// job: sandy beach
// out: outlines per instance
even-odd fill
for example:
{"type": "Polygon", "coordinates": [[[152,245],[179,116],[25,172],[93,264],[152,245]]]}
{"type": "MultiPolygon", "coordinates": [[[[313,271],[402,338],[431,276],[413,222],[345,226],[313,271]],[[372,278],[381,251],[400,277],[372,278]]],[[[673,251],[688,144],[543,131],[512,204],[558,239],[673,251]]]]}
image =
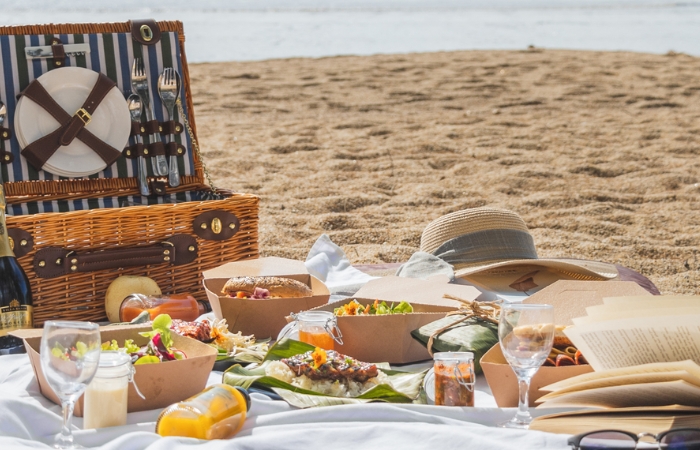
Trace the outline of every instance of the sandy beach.
{"type": "Polygon", "coordinates": [[[260,196],[260,253],[304,260],[314,241],[324,232],[343,248],[353,263],[403,262],[418,248],[423,227],[440,216],[461,209],[480,206],[508,208],[523,216],[533,235],[540,257],[577,257],[619,263],[647,275],[664,294],[699,294],[700,180],[698,157],[700,150],[700,59],[686,55],[542,50],[534,48],[522,51],[478,51],[198,64],[190,65],[198,134],[206,164],[216,186],[260,196]]]}

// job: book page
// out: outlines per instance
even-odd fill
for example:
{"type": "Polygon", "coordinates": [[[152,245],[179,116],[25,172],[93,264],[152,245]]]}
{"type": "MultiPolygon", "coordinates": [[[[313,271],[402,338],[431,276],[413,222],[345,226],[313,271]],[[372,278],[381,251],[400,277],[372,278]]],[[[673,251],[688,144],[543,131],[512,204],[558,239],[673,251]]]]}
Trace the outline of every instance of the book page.
{"type": "Polygon", "coordinates": [[[582,353],[595,371],[659,362],[681,361],[689,359],[700,363],[700,315],[684,315],[623,319],[571,326],[565,329],[564,333],[582,353]]]}
{"type": "Polygon", "coordinates": [[[541,403],[550,399],[562,396],[572,392],[608,387],[637,384],[653,383],[682,380],[700,388],[700,378],[694,376],[686,371],[675,371],[671,372],[667,372],[625,375],[614,377],[610,377],[574,384],[564,388],[553,391],[536,400],[537,403],[541,403]]]}
{"type": "Polygon", "coordinates": [[[542,391],[555,391],[588,382],[610,378],[649,374],[652,375],[659,373],[685,372],[690,374],[695,378],[700,379],[700,365],[690,360],[672,362],[656,363],[648,364],[587,373],[566,379],[541,388],[542,391]]]}
{"type": "MultiPolygon", "coordinates": [[[[650,308],[627,310],[624,311],[624,318],[654,317],[659,316],[669,316],[700,315],[700,303],[695,307],[661,308],[650,308]]],[[[604,304],[599,307],[593,307],[587,309],[588,316],[573,319],[574,325],[588,324],[608,320],[619,320],[621,315],[621,310],[608,309],[604,304]]]]}
{"type": "Polygon", "coordinates": [[[538,406],[538,408],[561,407],[589,407],[612,408],[637,407],[675,405],[700,406],[700,387],[681,380],[665,382],[637,384],[605,387],[573,392],[549,399],[538,406]]]}
{"type": "Polygon", "coordinates": [[[623,408],[612,410],[580,410],[540,416],[533,419],[529,429],[534,430],[568,434],[575,434],[610,428],[614,422],[614,428],[627,430],[634,433],[652,433],[656,434],[672,428],[683,427],[695,427],[700,420],[700,408],[675,405],[669,407],[623,408]]]}

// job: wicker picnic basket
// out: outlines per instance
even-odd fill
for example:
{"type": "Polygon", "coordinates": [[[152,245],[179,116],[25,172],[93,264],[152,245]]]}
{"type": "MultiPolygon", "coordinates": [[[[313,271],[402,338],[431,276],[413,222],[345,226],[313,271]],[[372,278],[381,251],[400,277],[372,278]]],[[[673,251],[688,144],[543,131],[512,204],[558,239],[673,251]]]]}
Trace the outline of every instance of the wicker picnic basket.
{"type": "MultiPolygon", "coordinates": [[[[0,27],[0,99],[7,107],[9,120],[0,129],[10,135],[0,142],[0,165],[8,206],[8,229],[17,258],[30,279],[34,301],[34,326],[42,326],[47,319],[106,321],[104,294],[110,283],[120,275],[143,275],[154,279],[164,293],[190,293],[200,300],[208,300],[202,288],[202,272],[226,262],[258,257],[258,200],[257,196],[214,190],[205,180],[206,171],[197,144],[189,75],[185,54],[183,25],[179,22],[130,21],[125,23],[93,24],[60,24],[0,27]],[[141,196],[136,175],[138,160],[127,156],[136,146],[128,146],[116,160],[95,174],[75,178],[56,175],[29,163],[12,128],[20,94],[35,80],[49,71],[64,67],[82,67],[106,75],[126,95],[131,89],[129,73],[135,57],[143,58],[152,80],[167,67],[175,67],[182,76],[181,100],[178,105],[179,132],[174,138],[180,151],[177,158],[181,176],[179,186],[170,186],[166,177],[154,175],[148,168],[152,195],[141,196]],[[53,57],[31,58],[41,46],[51,48],[53,57]],[[80,44],[88,51],[72,55],[69,50],[80,44]]],[[[165,111],[154,85],[152,99],[156,121],[167,125],[165,111]]],[[[132,137],[140,131],[132,125],[132,137]]]]}

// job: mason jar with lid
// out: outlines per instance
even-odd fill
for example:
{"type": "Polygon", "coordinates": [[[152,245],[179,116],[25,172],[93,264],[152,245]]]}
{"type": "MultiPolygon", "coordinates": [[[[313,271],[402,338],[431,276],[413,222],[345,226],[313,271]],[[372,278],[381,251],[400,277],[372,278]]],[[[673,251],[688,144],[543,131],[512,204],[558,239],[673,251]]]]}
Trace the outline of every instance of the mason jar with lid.
{"type": "Polygon", "coordinates": [[[435,405],[458,406],[474,406],[474,389],[475,383],[474,360],[474,354],[471,352],[440,352],[434,354],[434,366],[430,373],[434,377],[435,395],[435,405]]]}
{"type": "Polygon", "coordinates": [[[131,363],[131,357],[126,353],[115,351],[101,351],[98,369],[93,379],[86,389],[84,397],[84,428],[99,428],[125,425],[127,417],[128,392],[129,382],[133,380],[134,369],[131,363]]]}
{"type": "Polygon", "coordinates": [[[298,333],[298,340],[321,348],[325,350],[334,350],[334,342],[343,345],[342,334],[337,323],[337,318],[333,312],[327,311],[306,311],[296,314],[292,313],[291,315],[294,320],[286,325],[279,334],[277,340],[281,340],[285,337],[289,336],[293,336],[295,332],[298,333]]]}

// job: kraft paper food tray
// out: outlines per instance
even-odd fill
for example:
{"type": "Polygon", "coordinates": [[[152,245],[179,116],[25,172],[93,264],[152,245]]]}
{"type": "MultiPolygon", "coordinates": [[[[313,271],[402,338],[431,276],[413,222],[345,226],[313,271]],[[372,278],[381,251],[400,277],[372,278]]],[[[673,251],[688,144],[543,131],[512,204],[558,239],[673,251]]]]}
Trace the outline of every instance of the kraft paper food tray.
{"type": "Polygon", "coordinates": [[[476,300],[482,292],[475,287],[468,285],[450,283],[448,276],[438,275],[425,279],[421,279],[393,276],[384,277],[372,280],[367,283],[354,294],[359,297],[398,302],[405,300],[412,304],[415,303],[446,306],[457,308],[462,304],[458,301],[443,297],[447,294],[467,301],[476,300]]]}
{"type": "MultiPolygon", "coordinates": [[[[523,303],[541,303],[554,305],[554,319],[557,325],[573,325],[572,318],[586,315],[585,307],[603,304],[603,297],[624,296],[653,295],[633,281],[586,281],[560,280],[527,298],[523,303]]],[[[499,407],[516,407],[518,403],[518,390],[517,379],[502,353],[500,345],[496,344],[481,358],[481,364],[485,376],[499,407]]],[[[581,374],[593,371],[590,365],[581,366],[541,367],[532,379],[529,394],[530,406],[536,406],[534,401],[543,395],[538,388],[581,374]]]]}
{"type": "MultiPolygon", "coordinates": [[[[518,386],[517,377],[503,355],[499,344],[496,344],[487,352],[483,356],[480,361],[483,372],[498,406],[498,407],[518,407],[518,386]]],[[[545,366],[541,367],[534,376],[531,381],[529,392],[529,406],[536,407],[535,401],[546,393],[538,389],[554,383],[575,376],[594,371],[590,365],[574,365],[557,367],[545,366]]]]}
{"type": "MultiPolygon", "coordinates": [[[[335,344],[335,350],[365,362],[387,362],[396,364],[407,363],[432,359],[425,347],[411,336],[411,331],[431,322],[441,319],[450,311],[455,311],[454,307],[438,305],[427,305],[416,303],[411,303],[414,309],[414,313],[385,315],[349,316],[337,316],[338,325],[343,337],[343,345],[335,344]]],[[[315,311],[332,311],[336,308],[347,303],[353,299],[357,299],[363,305],[374,302],[375,298],[370,299],[357,297],[354,297],[314,308],[315,311]]]]}
{"type": "Polygon", "coordinates": [[[327,303],[331,293],[322,282],[308,273],[303,262],[283,258],[268,257],[251,260],[228,263],[203,273],[204,277],[203,284],[216,318],[225,318],[232,333],[241,332],[245,335],[253,335],[259,339],[269,338],[276,339],[280,331],[287,323],[285,316],[314,308],[327,303]],[[240,299],[221,295],[222,288],[230,278],[241,276],[279,276],[294,279],[308,285],[314,294],[310,297],[302,298],[240,299]]]}
{"type": "MultiPolygon", "coordinates": [[[[175,347],[187,355],[187,359],[150,364],[137,365],[134,379],[139,389],[146,398],[140,398],[130,382],[128,400],[128,412],[133,412],[164,408],[172,404],[186,399],[202,391],[205,387],[217,355],[217,350],[213,347],[193,339],[181,336],[173,332],[172,337],[175,347]]],[[[41,367],[39,351],[42,333],[41,329],[12,331],[12,334],[23,339],[42,394],[59,405],[61,401],[48,384],[41,367]]],[[[137,345],[145,345],[149,339],[137,334],[143,331],[150,331],[150,327],[130,325],[100,327],[102,343],[115,338],[121,346],[126,339],[133,339],[137,345]]],[[[83,414],[83,397],[81,396],[75,406],[74,414],[80,418],[83,414]]]]}
{"type": "Polygon", "coordinates": [[[414,313],[391,315],[367,316],[338,316],[339,327],[343,335],[344,344],[337,347],[338,351],[364,361],[371,362],[407,363],[431,359],[430,355],[425,347],[411,336],[411,331],[444,317],[448,312],[456,310],[460,306],[460,302],[444,298],[445,293],[466,300],[474,300],[481,294],[479,290],[471,286],[451,284],[447,276],[435,276],[426,280],[392,276],[371,280],[357,292],[356,296],[315,309],[330,311],[354,299],[365,305],[376,300],[397,303],[406,300],[414,307],[414,313]]]}

